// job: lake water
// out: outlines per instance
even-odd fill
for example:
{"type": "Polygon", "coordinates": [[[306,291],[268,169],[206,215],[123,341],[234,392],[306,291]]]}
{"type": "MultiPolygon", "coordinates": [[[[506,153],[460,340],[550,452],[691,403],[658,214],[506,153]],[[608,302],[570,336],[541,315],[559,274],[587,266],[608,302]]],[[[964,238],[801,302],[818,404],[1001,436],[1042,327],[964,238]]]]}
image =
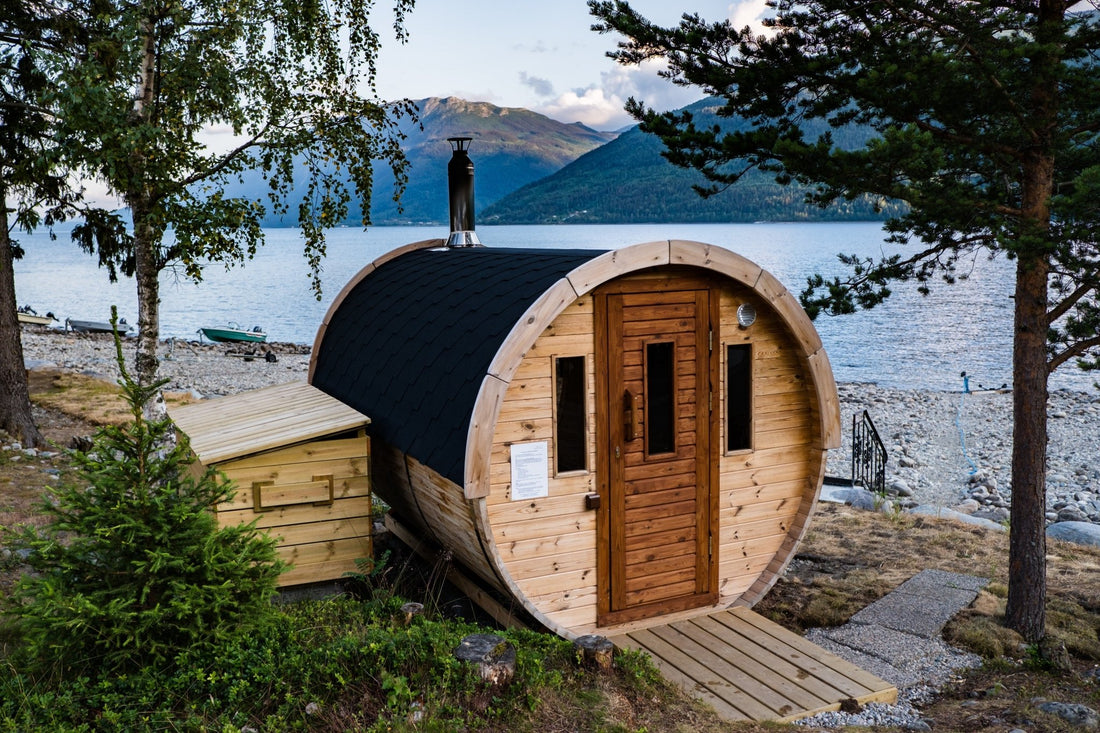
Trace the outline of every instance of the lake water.
{"type": "MultiPolygon", "coordinates": [[[[941,390],[962,389],[961,371],[971,374],[971,385],[997,386],[1011,381],[1012,263],[982,258],[961,267],[971,273],[969,281],[960,285],[933,284],[932,296],[920,296],[912,284],[898,283],[885,305],[843,317],[820,317],[816,322],[838,381],[941,390]]],[[[322,278],[324,295],[319,302],[312,293],[298,229],[267,229],[267,243],[252,261],[228,271],[216,264],[208,266],[202,283],[196,284],[169,270],[162,274],[161,337],[197,338],[197,328],[235,322],[245,327],[263,326],[270,340],[312,344],[318,325],[340,289],[363,267],[382,254],[410,242],[447,236],[445,227],[375,227],[366,231],[350,228],[330,231],[322,278]]],[[[763,266],[797,295],[810,273],[845,273],[835,255],[841,252],[875,257],[909,249],[883,243],[884,235],[878,223],[764,223],[756,224],[665,224],[478,227],[479,237],[488,246],[612,249],[635,243],[667,239],[688,239],[724,246],[763,266]]],[[[60,319],[107,320],[112,303],[131,324],[138,321],[134,281],[125,278],[115,284],[59,230],[56,242],[43,233],[18,237],[28,254],[15,267],[18,304],[53,313],[60,319]]],[[[1052,378],[1052,388],[1090,389],[1094,378],[1070,365],[1062,367],[1052,378]]]]}

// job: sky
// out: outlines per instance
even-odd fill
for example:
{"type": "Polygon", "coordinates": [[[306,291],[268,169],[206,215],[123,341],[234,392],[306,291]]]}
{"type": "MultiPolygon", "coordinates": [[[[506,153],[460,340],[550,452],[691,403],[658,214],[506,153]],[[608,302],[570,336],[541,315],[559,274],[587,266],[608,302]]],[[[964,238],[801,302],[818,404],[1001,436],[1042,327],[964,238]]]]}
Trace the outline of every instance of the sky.
{"type": "MultiPolygon", "coordinates": [[[[457,96],[472,101],[482,101],[505,107],[525,107],[564,122],[580,122],[600,130],[616,130],[632,123],[622,108],[628,97],[634,96],[661,110],[679,107],[701,98],[700,90],[679,88],[656,76],[655,64],[644,68],[621,67],[605,56],[620,38],[617,34],[599,34],[589,29],[594,21],[584,0],[418,0],[407,22],[409,40],[403,46],[384,33],[377,89],[383,99],[457,96]]],[[[738,28],[751,23],[764,11],[764,0],[685,0],[685,4],[667,0],[632,0],[631,6],[653,22],[674,26],[684,12],[697,13],[709,22],[730,18],[738,28]]],[[[390,28],[392,15],[385,0],[376,3],[376,29],[390,28]]]]}
{"type": "MultiPolygon", "coordinates": [[[[418,0],[406,20],[407,42],[397,42],[392,31],[393,16],[389,0],[378,0],[373,7],[371,25],[382,38],[375,89],[382,100],[454,96],[504,107],[524,107],[566,123],[580,122],[598,130],[618,130],[635,123],[622,108],[631,95],[658,109],[675,109],[702,98],[699,89],[678,87],[657,76],[658,63],[624,68],[605,56],[621,37],[616,34],[599,34],[590,29],[594,21],[584,0],[418,0]]],[[[731,18],[737,28],[756,24],[765,7],[765,0],[685,0],[687,6],[671,0],[631,0],[631,6],[651,21],[668,26],[676,25],[684,12],[697,13],[708,22],[731,18]]],[[[214,127],[202,135],[204,142],[215,149],[227,149],[234,144],[227,127],[214,127]]],[[[87,181],[88,195],[95,201],[110,199],[97,182],[87,181]]]]}

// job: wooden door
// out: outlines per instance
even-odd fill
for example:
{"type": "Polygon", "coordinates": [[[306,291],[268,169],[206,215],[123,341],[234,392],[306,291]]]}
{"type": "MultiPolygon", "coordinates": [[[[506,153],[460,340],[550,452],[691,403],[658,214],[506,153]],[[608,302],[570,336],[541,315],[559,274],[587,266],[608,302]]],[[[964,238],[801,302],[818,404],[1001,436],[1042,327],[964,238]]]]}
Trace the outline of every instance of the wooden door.
{"type": "Polygon", "coordinates": [[[712,324],[717,324],[717,297],[704,282],[678,278],[613,285],[596,294],[598,331],[603,353],[597,356],[600,376],[598,431],[601,450],[599,560],[599,622],[604,625],[664,614],[717,601],[717,495],[716,444],[717,433],[712,402],[717,393],[717,352],[712,351],[712,324]]]}

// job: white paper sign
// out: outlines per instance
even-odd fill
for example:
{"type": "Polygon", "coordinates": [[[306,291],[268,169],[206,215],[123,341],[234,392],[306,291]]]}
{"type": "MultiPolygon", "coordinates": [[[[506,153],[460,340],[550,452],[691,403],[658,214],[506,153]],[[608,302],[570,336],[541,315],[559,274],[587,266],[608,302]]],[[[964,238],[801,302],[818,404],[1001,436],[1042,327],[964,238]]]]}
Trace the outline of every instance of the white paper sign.
{"type": "Polygon", "coordinates": [[[538,442],[519,443],[511,445],[511,500],[521,500],[548,497],[548,444],[544,441],[538,442]]]}

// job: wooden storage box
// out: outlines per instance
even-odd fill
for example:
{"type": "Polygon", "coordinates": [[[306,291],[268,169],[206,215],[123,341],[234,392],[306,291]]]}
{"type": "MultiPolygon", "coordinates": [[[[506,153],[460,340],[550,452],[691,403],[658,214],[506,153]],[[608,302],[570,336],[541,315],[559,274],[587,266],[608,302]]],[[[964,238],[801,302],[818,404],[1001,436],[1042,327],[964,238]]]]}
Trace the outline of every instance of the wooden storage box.
{"type": "Polygon", "coordinates": [[[221,527],[256,520],[258,527],[279,538],[279,556],[293,566],[279,578],[280,587],[336,579],[356,569],[355,559],[371,557],[371,519],[370,442],[364,430],[370,419],[306,383],[291,383],[173,408],[171,415],[179,431],[189,437],[197,472],[214,466],[238,486],[234,498],[215,507],[221,527]]]}

